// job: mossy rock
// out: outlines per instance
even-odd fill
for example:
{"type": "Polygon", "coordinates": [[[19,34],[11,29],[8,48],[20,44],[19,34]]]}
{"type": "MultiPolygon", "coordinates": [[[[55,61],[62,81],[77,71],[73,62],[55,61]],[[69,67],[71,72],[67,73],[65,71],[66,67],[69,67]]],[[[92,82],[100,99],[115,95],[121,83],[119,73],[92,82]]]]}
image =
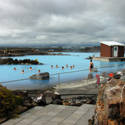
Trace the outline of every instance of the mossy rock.
{"type": "Polygon", "coordinates": [[[2,86],[0,86],[0,118],[5,117],[10,117],[14,115],[15,115],[16,111],[16,110],[18,107],[18,106],[23,104],[23,99],[19,96],[14,95],[13,92],[2,86]]]}

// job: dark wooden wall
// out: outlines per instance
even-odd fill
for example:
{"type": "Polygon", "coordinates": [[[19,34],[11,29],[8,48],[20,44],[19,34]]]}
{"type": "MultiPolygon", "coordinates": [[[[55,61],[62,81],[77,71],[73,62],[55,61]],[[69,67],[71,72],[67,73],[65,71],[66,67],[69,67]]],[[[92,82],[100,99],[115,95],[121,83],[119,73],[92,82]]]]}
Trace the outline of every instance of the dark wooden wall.
{"type": "Polygon", "coordinates": [[[107,45],[101,43],[100,52],[100,56],[103,57],[112,57],[112,47],[111,46],[107,46],[107,45]]]}

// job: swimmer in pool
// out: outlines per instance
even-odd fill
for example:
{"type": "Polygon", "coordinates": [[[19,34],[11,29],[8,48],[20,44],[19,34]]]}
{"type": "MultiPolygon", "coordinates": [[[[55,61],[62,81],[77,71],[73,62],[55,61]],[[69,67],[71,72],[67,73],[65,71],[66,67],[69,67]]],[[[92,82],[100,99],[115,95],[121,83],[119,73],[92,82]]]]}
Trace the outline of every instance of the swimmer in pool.
{"type": "Polygon", "coordinates": [[[32,67],[30,67],[29,70],[32,70],[32,67]]]}
{"type": "Polygon", "coordinates": [[[64,66],[62,66],[62,70],[64,70],[64,66]]]}
{"type": "Polygon", "coordinates": [[[23,69],[21,73],[24,73],[24,71],[23,69]]]}
{"type": "Polygon", "coordinates": [[[14,67],[14,70],[16,70],[16,67],[14,67]]]}
{"type": "Polygon", "coordinates": [[[56,67],[57,68],[59,68],[57,64],[56,67]]]}

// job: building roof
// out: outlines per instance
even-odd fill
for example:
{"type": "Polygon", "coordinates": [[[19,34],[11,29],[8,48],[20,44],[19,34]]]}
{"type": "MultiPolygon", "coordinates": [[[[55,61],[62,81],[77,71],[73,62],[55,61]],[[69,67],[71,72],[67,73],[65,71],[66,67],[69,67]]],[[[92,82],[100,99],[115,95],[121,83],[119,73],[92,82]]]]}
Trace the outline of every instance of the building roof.
{"type": "Polygon", "coordinates": [[[103,41],[99,42],[109,46],[125,46],[124,44],[114,41],[103,41]]]}

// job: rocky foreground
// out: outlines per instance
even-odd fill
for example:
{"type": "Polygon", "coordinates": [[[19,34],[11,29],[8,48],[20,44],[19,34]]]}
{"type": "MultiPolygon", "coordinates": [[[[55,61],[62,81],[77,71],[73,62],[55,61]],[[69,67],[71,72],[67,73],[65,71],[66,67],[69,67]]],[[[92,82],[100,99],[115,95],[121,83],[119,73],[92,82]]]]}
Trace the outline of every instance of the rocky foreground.
{"type": "Polygon", "coordinates": [[[102,88],[99,89],[97,100],[95,113],[95,117],[94,115],[92,122],[90,119],[91,125],[125,125],[125,82],[122,81],[117,79],[112,79],[106,83],[100,87],[102,88]]]}
{"type": "Polygon", "coordinates": [[[3,101],[0,101],[0,123],[6,120],[16,116],[16,115],[26,111],[27,110],[33,107],[38,106],[45,106],[51,104],[61,105],[74,106],[81,106],[83,104],[95,104],[96,102],[96,95],[89,96],[85,95],[78,95],[74,97],[65,96],[65,97],[60,95],[60,94],[54,91],[56,90],[52,88],[48,88],[41,90],[29,90],[25,91],[21,90],[11,91],[6,88],[2,86],[0,86],[0,99],[3,101]]]}

